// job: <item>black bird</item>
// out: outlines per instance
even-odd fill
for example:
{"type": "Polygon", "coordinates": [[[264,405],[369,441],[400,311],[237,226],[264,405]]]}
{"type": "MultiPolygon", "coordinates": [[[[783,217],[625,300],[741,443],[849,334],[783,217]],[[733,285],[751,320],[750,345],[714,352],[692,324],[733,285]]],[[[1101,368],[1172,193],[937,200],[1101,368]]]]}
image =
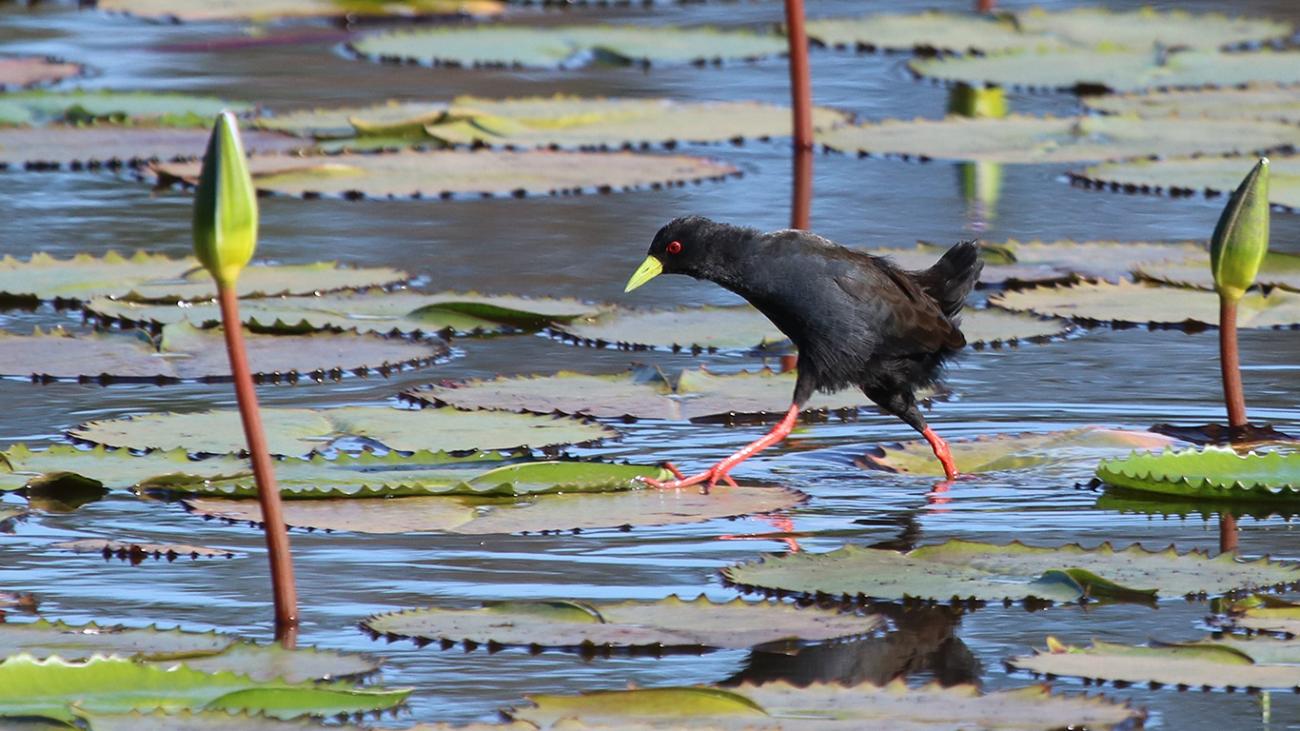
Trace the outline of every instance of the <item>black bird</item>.
{"type": "Polygon", "coordinates": [[[742,461],[785,438],[792,431],[800,410],[816,390],[831,392],[855,386],[886,411],[899,417],[927,438],[949,481],[958,475],[946,442],[929,427],[916,405],[915,391],[936,382],[944,364],[966,345],[958,316],[984,265],[973,242],[957,243],[926,271],[905,271],[886,259],[845,248],[825,238],[800,230],[783,230],[767,233],[692,216],[673,220],[658,231],[641,266],[630,279],[625,290],[630,292],[661,273],[682,274],[714,282],[747,299],[798,347],[797,376],[792,405],[783,419],[766,435],[699,475],[654,485],[673,488],[705,482],[707,489],[720,480],[736,485],[727,473],[742,461]]]}

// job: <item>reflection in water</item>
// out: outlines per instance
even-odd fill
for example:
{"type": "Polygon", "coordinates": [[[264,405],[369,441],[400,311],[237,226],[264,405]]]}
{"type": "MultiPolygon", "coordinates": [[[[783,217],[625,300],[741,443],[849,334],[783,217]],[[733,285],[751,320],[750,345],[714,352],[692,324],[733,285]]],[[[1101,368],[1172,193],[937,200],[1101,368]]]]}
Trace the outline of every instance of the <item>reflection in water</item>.
{"type": "Polygon", "coordinates": [[[997,209],[1003,178],[1003,166],[999,163],[982,161],[960,162],[958,169],[962,197],[966,203],[966,229],[978,233],[986,231],[997,216],[997,209]]]}

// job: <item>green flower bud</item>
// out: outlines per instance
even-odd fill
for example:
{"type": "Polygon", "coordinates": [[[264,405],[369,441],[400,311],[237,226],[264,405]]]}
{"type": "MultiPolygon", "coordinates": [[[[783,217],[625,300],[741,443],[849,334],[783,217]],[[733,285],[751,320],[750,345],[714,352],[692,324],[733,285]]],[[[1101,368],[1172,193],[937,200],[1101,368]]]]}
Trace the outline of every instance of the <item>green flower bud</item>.
{"type": "Polygon", "coordinates": [[[1214,231],[1211,241],[1211,266],[1217,289],[1224,298],[1233,301],[1239,300],[1254,282],[1269,245],[1269,224],[1270,220],[1268,159],[1262,157],[1230,197],[1214,231]]]}
{"type": "Polygon", "coordinates": [[[947,114],[976,118],[1002,119],[1008,115],[1008,106],[1003,88],[976,86],[964,83],[960,83],[950,89],[947,106],[947,114]]]}
{"type": "Polygon", "coordinates": [[[193,236],[196,256],[221,286],[233,286],[239,274],[252,257],[256,246],[258,222],[258,209],[255,189],[248,169],[236,119],[230,111],[218,115],[209,139],[195,196],[193,219],[193,236]]]}

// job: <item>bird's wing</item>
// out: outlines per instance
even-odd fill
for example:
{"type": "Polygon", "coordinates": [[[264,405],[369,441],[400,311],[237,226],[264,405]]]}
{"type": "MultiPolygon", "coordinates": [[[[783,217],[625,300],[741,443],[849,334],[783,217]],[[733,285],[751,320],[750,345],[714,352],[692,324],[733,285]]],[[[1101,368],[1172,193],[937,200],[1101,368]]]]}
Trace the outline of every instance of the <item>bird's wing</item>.
{"type": "Polygon", "coordinates": [[[872,324],[877,329],[885,348],[901,355],[912,353],[930,353],[945,348],[959,348],[965,346],[965,339],[960,330],[943,313],[936,302],[913,280],[904,272],[887,264],[882,266],[872,261],[852,266],[833,277],[836,284],[848,295],[866,310],[879,313],[872,324]]]}

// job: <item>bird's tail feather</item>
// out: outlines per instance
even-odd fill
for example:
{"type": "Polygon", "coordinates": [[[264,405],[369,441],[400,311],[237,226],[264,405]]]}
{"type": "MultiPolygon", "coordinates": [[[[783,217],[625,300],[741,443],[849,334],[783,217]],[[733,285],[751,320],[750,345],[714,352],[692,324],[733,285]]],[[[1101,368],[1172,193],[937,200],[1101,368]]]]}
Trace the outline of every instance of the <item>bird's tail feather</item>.
{"type": "Polygon", "coordinates": [[[955,319],[960,313],[967,297],[977,283],[984,264],[980,258],[977,245],[974,241],[965,241],[952,246],[931,268],[914,274],[915,279],[921,286],[940,306],[944,314],[950,319],[955,319]]]}

